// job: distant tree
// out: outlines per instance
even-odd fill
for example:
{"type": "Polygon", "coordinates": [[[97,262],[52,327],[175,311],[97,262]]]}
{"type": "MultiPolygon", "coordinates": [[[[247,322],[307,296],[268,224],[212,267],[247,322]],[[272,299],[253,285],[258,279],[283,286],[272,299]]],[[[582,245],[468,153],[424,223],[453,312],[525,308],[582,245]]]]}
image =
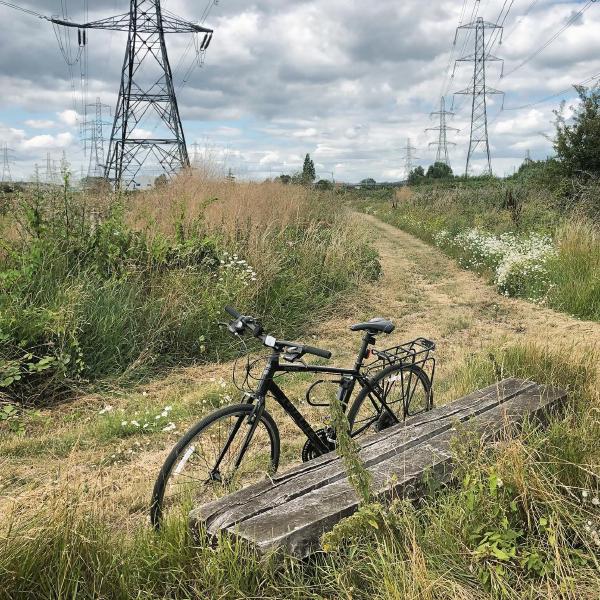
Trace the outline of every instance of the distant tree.
{"type": "Polygon", "coordinates": [[[372,178],[366,178],[360,181],[360,185],[365,186],[377,185],[376,184],[376,180],[372,178]]]}
{"type": "Polygon", "coordinates": [[[279,176],[276,180],[285,185],[287,185],[291,183],[292,178],[291,176],[286,174],[283,174],[279,176]]]}
{"type": "Polygon", "coordinates": [[[154,187],[156,188],[160,188],[164,187],[168,184],[168,180],[167,175],[163,173],[155,178],[154,183],[154,187]]]}
{"type": "Polygon", "coordinates": [[[408,176],[408,181],[409,185],[415,185],[421,183],[425,176],[425,172],[422,166],[419,165],[410,172],[408,176]]]}
{"type": "Polygon", "coordinates": [[[445,163],[441,162],[435,162],[434,164],[429,166],[426,175],[427,179],[441,179],[453,177],[453,173],[451,167],[445,163]]]}
{"type": "Polygon", "coordinates": [[[579,99],[579,105],[570,108],[574,111],[571,119],[565,118],[565,102],[561,103],[560,109],[556,111],[554,149],[566,175],[570,177],[576,176],[583,177],[596,176],[600,175],[600,89],[596,87],[590,89],[582,86],[575,86],[579,99]]]}
{"type": "Polygon", "coordinates": [[[309,154],[307,153],[304,161],[302,175],[302,183],[308,184],[314,182],[316,178],[316,173],[314,163],[309,154]]]}
{"type": "Polygon", "coordinates": [[[320,190],[325,191],[333,189],[334,186],[332,182],[328,180],[322,179],[315,184],[315,188],[320,190]]]}

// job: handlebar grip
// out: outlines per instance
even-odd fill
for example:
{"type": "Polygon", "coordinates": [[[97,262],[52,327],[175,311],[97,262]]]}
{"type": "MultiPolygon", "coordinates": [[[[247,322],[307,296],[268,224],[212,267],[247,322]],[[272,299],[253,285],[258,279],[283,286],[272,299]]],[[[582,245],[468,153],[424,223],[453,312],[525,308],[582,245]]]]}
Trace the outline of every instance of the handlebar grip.
{"type": "Polygon", "coordinates": [[[326,359],[330,359],[333,354],[329,351],[325,350],[314,347],[308,346],[303,346],[304,352],[310,354],[326,359]]]}
{"type": "Polygon", "coordinates": [[[235,319],[239,319],[242,315],[235,309],[232,307],[228,305],[229,306],[225,306],[225,310],[229,315],[235,319]]]}

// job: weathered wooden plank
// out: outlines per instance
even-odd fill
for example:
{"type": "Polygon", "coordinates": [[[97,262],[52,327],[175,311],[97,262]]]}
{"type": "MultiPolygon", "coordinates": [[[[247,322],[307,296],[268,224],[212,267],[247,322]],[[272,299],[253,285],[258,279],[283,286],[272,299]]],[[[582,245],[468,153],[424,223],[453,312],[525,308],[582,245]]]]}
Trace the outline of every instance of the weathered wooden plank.
{"type": "MultiPolygon", "coordinates": [[[[202,522],[209,534],[214,535],[221,529],[249,518],[284,502],[345,477],[345,470],[341,461],[334,452],[298,466],[286,472],[248,487],[238,492],[200,507],[193,513],[193,518],[202,522]]],[[[364,439],[362,443],[361,459],[368,468],[390,455],[410,448],[447,430],[457,421],[461,422],[512,398],[536,385],[531,382],[510,378],[464,397],[455,402],[417,416],[408,421],[390,428],[379,434],[364,439]]]]}
{"type": "MultiPolygon", "coordinates": [[[[228,532],[248,541],[261,551],[282,547],[289,553],[303,557],[318,549],[321,535],[341,519],[353,513],[358,508],[358,499],[347,479],[342,479],[227,528],[228,532]]],[[[457,432],[453,428],[428,441],[409,450],[402,451],[369,469],[373,477],[373,490],[376,497],[395,497],[412,496],[422,490],[424,474],[439,481],[446,481],[452,472],[451,443],[457,432]]],[[[525,418],[537,419],[567,397],[563,391],[550,388],[541,388],[537,390],[529,390],[528,396],[515,398],[486,412],[483,419],[476,418],[469,422],[468,429],[488,439],[513,432],[525,418]]]]}
{"type": "MultiPolygon", "coordinates": [[[[378,496],[408,495],[420,487],[424,472],[432,473],[440,480],[447,478],[451,470],[450,455],[450,440],[457,435],[456,424],[467,421],[481,436],[495,436],[527,418],[537,418],[566,398],[565,392],[522,381],[511,379],[420,416],[407,425],[398,425],[366,441],[360,455],[373,477],[373,490],[378,496]]],[[[296,468],[271,482],[263,482],[193,511],[190,516],[193,527],[205,529],[211,536],[222,530],[247,540],[263,551],[278,546],[297,556],[305,556],[318,548],[320,536],[338,521],[356,510],[358,500],[346,477],[341,461],[328,456],[296,468]]]]}

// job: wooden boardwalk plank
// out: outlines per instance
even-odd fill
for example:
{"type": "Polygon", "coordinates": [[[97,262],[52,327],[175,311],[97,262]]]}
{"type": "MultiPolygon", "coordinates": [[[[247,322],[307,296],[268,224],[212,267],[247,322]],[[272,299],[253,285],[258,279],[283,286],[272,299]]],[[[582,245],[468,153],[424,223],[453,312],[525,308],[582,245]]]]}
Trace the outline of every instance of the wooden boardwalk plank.
{"type": "MultiPolygon", "coordinates": [[[[567,397],[563,391],[518,380],[510,379],[420,416],[409,423],[396,426],[367,440],[360,455],[373,477],[373,490],[376,497],[410,496],[421,492],[425,472],[441,481],[448,478],[452,468],[450,448],[451,440],[460,433],[459,423],[468,422],[469,429],[486,438],[495,437],[512,428],[517,428],[528,418],[539,420],[550,410],[560,405],[567,397]]],[[[358,499],[347,479],[341,460],[329,455],[295,468],[271,482],[263,482],[192,511],[190,516],[192,527],[201,529],[211,535],[223,531],[249,541],[262,551],[280,547],[300,558],[318,550],[320,537],[341,519],[353,513],[358,505],[358,499]]]]}
{"type": "MultiPolygon", "coordinates": [[[[199,507],[194,513],[194,518],[202,521],[209,534],[215,534],[218,530],[258,514],[264,510],[291,499],[292,495],[304,494],[345,477],[345,470],[338,455],[333,452],[306,463],[301,464],[289,470],[225,497],[199,507]]],[[[448,429],[457,421],[463,421],[495,406],[536,385],[512,378],[470,394],[455,402],[417,416],[404,423],[395,426],[362,441],[361,459],[368,467],[384,459],[387,454],[398,452],[448,429]]]]}

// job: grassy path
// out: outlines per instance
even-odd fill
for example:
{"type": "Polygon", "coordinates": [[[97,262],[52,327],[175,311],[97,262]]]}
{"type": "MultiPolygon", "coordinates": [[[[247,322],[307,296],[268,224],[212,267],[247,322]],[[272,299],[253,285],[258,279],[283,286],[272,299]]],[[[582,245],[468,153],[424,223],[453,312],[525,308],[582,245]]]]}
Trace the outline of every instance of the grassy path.
{"type": "MultiPolygon", "coordinates": [[[[231,363],[184,369],[134,391],[84,397],[62,407],[28,415],[24,421],[25,434],[0,435],[0,514],[27,514],[52,498],[61,497],[61,490],[93,504],[94,510],[108,509],[119,526],[131,525],[144,517],[153,480],[164,457],[179,435],[202,414],[220,403],[232,402],[226,395],[234,393],[220,381],[230,381],[231,363]],[[165,432],[151,423],[167,406],[172,406],[168,419],[176,424],[176,432],[165,432]],[[150,423],[151,429],[146,431],[121,424],[133,421],[150,423]]],[[[522,301],[503,297],[476,275],[462,270],[441,252],[408,234],[369,215],[356,214],[357,227],[369,227],[381,256],[383,276],[377,285],[361,290],[340,309],[338,316],[318,326],[306,336],[306,341],[334,351],[334,363],[350,365],[358,344],[358,336],[347,330],[352,322],[377,316],[391,317],[396,324],[396,332],[379,345],[393,345],[421,335],[434,340],[438,343],[438,402],[452,400],[453,388],[447,383],[469,355],[515,340],[557,345],[569,352],[582,352],[581,345],[600,346],[600,323],[578,321],[565,315],[522,301]]],[[[285,419],[274,411],[286,443],[283,456],[293,463],[298,458],[302,441],[294,436],[285,419]]],[[[317,426],[324,413],[314,412],[312,423],[317,426]]],[[[300,391],[307,383],[298,380],[290,383],[300,391]]]]}

